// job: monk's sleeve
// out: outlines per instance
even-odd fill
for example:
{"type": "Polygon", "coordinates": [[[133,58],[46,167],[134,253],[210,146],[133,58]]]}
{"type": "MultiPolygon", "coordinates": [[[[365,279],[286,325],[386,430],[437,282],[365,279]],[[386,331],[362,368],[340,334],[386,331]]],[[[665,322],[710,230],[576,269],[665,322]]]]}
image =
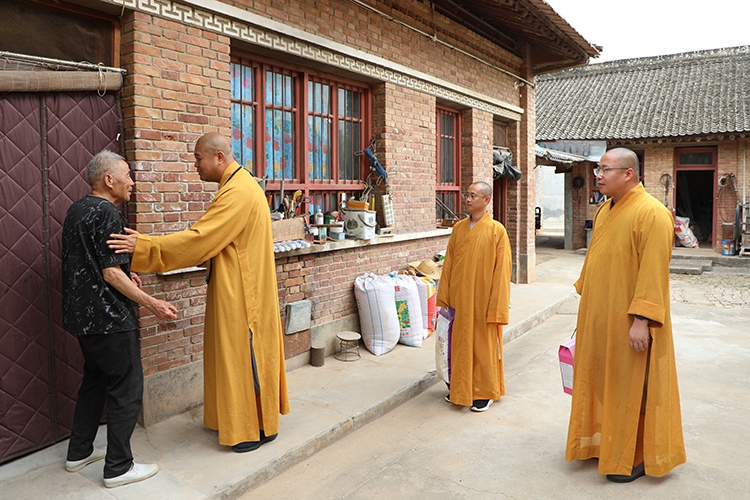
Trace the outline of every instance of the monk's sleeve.
{"type": "Polygon", "coordinates": [[[641,220],[636,230],[639,264],[634,296],[628,309],[628,315],[641,315],[657,323],[659,328],[663,324],[670,298],[669,291],[669,266],[673,237],[673,226],[671,215],[665,210],[651,210],[641,220]]]}
{"type": "Polygon", "coordinates": [[[512,267],[512,259],[510,245],[507,232],[500,226],[497,231],[497,242],[495,250],[495,264],[491,283],[490,298],[488,305],[487,316],[487,323],[507,325],[509,320],[510,279],[512,267]]]}
{"type": "Polygon", "coordinates": [[[578,279],[574,284],[574,286],[578,294],[581,295],[582,293],[583,288],[585,271],[586,267],[586,260],[584,260],[584,262],[580,275],[578,279]]]}
{"type": "Polygon", "coordinates": [[[135,272],[165,272],[204,262],[215,256],[233,241],[245,225],[242,221],[247,219],[250,209],[250,199],[235,187],[230,187],[215,198],[210,207],[198,221],[188,230],[163,236],[139,235],[130,268],[135,272]]]}
{"type": "Polygon", "coordinates": [[[452,233],[449,240],[443,265],[443,269],[441,275],[438,288],[438,292],[436,301],[436,305],[442,307],[450,307],[450,292],[452,269],[453,259],[454,233],[452,233]]]}

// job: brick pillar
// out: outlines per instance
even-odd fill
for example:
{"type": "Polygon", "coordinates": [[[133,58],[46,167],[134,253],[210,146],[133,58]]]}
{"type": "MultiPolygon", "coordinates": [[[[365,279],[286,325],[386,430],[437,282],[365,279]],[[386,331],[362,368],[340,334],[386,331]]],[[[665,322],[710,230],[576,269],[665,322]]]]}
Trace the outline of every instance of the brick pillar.
{"type": "MultiPolygon", "coordinates": [[[[492,115],[488,112],[472,108],[465,110],[461,113],[461,180],[463,192],[472,182],[483,181],[493,187],[492,148],[492,136],[493,128],[492,115]]],[[[488,207],[492,212],[492,204],[488,207]]]]}
{"type": "MultiPolygon", "coordinates": [[[[516,271],[516,278],[518,283],[532,283],[535,279],[535,225],[534,210],[536,203],[535,175],[534,170],[536,164],[535,147],[535,88],[529,85],[525,85],[520,88],[520,105],[524,110],[518,132],[518,154],[514,155],[523,175],[518,184],[520,201],[518,216],[518,261],[516,271]]],[[[530,49],[527,45],[524,49],[524,64],[520,74],[527,80],[533,81],[534,77],[531,68],[530,49]]]]}
{"type": "MultiPolygon", "coordinates": [[[[399,233],[435,230],[435,192],[437,179],[436,138],[436,114],[435,99],[431,96],[400,86],[389,83],[382,83],[373,86],[373,135],[376,141],[376,156],[388,173],[387,183],[391,190],[395,220],[394,229],[399,233]]],[[[385,193],[386,184],[381,184],[375,191],[378,220],[382,223],[380,196],[385,193]]]]}

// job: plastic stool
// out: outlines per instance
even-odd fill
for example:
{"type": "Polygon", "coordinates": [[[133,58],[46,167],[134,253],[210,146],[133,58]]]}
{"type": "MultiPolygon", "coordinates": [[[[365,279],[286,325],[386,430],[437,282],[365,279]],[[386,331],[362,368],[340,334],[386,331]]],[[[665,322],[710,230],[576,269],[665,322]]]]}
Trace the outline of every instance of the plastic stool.
{"type": "Polygon", "coordinates": [[[358,360],[361,356],[359,349],[359,341],[362,337],[359,333],[351,331],[342,331],[336,335],[340,342],[340,348],[338,352],[334,354],[334,357],[339,360],[349,362],[358,360]]]}

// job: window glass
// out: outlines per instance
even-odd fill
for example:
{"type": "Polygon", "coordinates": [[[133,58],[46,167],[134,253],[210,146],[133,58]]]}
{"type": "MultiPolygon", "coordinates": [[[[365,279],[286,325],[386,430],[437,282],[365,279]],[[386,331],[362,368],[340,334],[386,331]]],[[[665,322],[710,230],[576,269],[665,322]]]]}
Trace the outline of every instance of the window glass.
{"type": "Polygon", "coordinates": [[[254,115],[255,105],[254,82],[254,69],[250,66],[245,66],[235,63],[231,63],[231,135],[233,155],[240,165],[244,166],[252,171],[254,170],[254,115]]]}
{"type": "Polygon", "coordinates": [[[294,77],[266,69],[265,76],[266,83],[265,110],[265,176],[270,180],[295,178],[295,159],[294,155],[295,125],[294,93],[292,91],[294,77]]]}
{"type": "Polygon", "coordinates": [[[310,81],[308,85],[308,136],[308,179],[313,180],[331,180],[331,163],[330,153],[331,131],[333,118],[330,114],[331,86],[322,83],[310,81]]]}
{"type": "Polygon", "coordinates": [[[296,190],[302,190],[306,205],[297,213],[336,210],[343,196],[350,199],[364,188],[360,183],[368,163],[367,157],[362,154],[362,149],[369,139],[363,136],[369,131],[365,124],[368,118],[368,89],[339,81],[334,77],[328,79],[301,71],[293,71],[277,66],[233,57],[231,65],[231,93],[232,146],[235,159],[252,169],[254,175],[268,179],[267,192],[272,209],[280,203],[280,180],[284,180],[285,195],[291,196],[296,190]]]}
{"type": "Polygon", "coordinates": [[[705,152],[691,152],[679,153],[679,165],[713,165],[713,154],[709,151],[705,152]]]}
{"type": "Polygon", "coordinates": [[[437,112],[437,176],[436,199],[442,203],[445,208],[437,204],[437,220],[451,219],[449,210],[458,215],[461,208],[460,200],[459,163],[458,153],[460,150],[458,141],[460,137],[459,125],[459,116],[457,112],[447,109],[439,108],[437,112]]]}

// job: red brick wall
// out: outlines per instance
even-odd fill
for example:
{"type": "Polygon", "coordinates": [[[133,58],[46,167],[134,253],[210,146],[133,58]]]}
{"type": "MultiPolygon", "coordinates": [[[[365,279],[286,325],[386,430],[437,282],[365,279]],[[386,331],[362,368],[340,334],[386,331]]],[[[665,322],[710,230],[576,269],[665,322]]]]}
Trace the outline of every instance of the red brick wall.
{"type": "MultiPolygon", "coordinates": [[[[395,22],[346,0],[324,0],[313,2],[300,2],[296,0],[277,0],[273,2],[248,0],[231,1],[224,2],[342,44],[391,60],[450,82],[474,89],[484,94],[518,106],[518,96],[513,86],[513,80],[463,54],[395,22]]],[[[369,0],[365,2],[385,14],[414,27],[449,44],[475,55],[497,66],[517,74],[522,62],[518,57],[503,50],[468,29],[449,20],[431,9],[429,2],[417,1],[369,0]]]]}
{"type": "MultiPolygon", "coordinates": [[[[376,85],[373,89],[373,131],[379,158],[388,173],[387,183],[391,190],[395,222],[394,229],[397,233],[424,231],[435,229],[436,152],[436,110],[434,97],[406,88],[389,83],[376,85]]],[[[376,193],[383,194],[384,184],[376,193]]],[[[376,208],[380,207],[379,196],[376,201],[376,208]]]]}
{"type": "MultiPolygon", "coordinates": [[[[694,141],[681,143],[631,144],[623,146],[636,151],[643,151],[644,157],[644,180],[646,191],[662,202],[666,199],[668,207],[672,212],[674,208],[675,180],[675,149],[683,147],[693,147],[716,146],[718,151],[717,162],[717,179],[726,173],[734,173],[738,191],[737,195],[741,202],[743,182],[742,166],[743,158],[743,146],[749,141],[726,139],[717,141],[694,141]],[[663,174],[669,174],[672,182],[666,192],[661,180],[663,174]]],[[[715,239],[713,246],[716,251],[721,251],[721,225],[726,222],[733,223],[733,216],[723,220],[718,204],[714,213],[715,239]]],[[[575,219],[584,203],[574,200],[574,217],[573,226],[574,248],[579,248],[578,241],[578,233],[579,221],[575,219]]],[[[599,205],[588,204],[586,200],[586,218],[591,219],[599,205]]],[[[724,204],[728,215],[732,212],[731,206],[735,200],[733,195],[726,194],[727,198],[724,204]]],[[[586,192],[589,192],[590,177],[586,175],[587,183],[586,192]]],[[[750,184],[747,190],[750,194],[750,184]]]]}
{"type": "Polygon", "coordinates": [[[286,303],[307,299],[313,300],[312,317],[313,326],[323,324],[358,312],[353,293],[353,286],[355,278],[365,273],[385,274],[406,268],[409,262],[419,261],[430,258],[447,247],[448,236],[378,245],[364,248],[351,248],[326,253],[277,258],[276,262],[282,317],[286,303]]]}
{"type": "MultiPolygon", "coordinates": [[[[158,234],[184,230],[204,212],[218,186],[201,182],[192,166],[193,145],[199,136],[212,130],[229,135],[230,119],[229,90],[231,39],[165,19],[126,10],[121,29],[121,64],[128,72],[122,94],[126,156],[134,165],[136,185],[129,209],[130,225],[143,233],[158,234]]],[[[527,105],[531,95],[522,102],[511,77],[401,25],[344,0],[252,2],[245,0],[227,3],[320,36],[381,57],[513,105],[527,105]]],[[[378,156],[389,173],[397,234],[434,230],[436,169],[436,98],[389,82],[373,85],[372,128],[378,156]]],[[[447,236],[297,257],[281,257],[276,261],[282,314],[286,303],[304,299],[313,300],[313,325],[321,325],[357,312],[351,287],[355,278],[364,272],[382,273],[401,268],[409,261],[422,260],[445,248],[447,236]]],[[[205,288],[202,271],[172,276],[145,275],[145,291],[175,303],[181,313],[174,323],[159,324],[145,310],[141,310],[141,341],[145,375],[202,359],[205,288]]],[[[373,7],[516,74],[523,61],[431,10],[429,3],[414,0],[405,2],[372,1],[373,7]]],[[[473,178],[491,179],[492,116],[485,111],[467,110],[461,116],[468,118],[461,141],[468,146],[462,163],[473,178]]],[[[309,331],[284,337],[288,357],[309,349],[309,331]]],[[[530,130],[526,127],[524,143],[528,148],[530,130]]],[[[272,56],[284,61],[283,53],[272,56]]],[[[519,137],[511,147],[520,145],[519,137]]]]}
{"type": "MultiPolygon", "coordinates": [[[[136,183],[129,207],[130,226],[144,233],[168,233],[185,229],[205,211],[218,185],[202,183],[192,167],[194,141],[209,130],[229,134],[229,39],[157,17],[127,10],[122,23],[121,64],[128,72],[122,94],[126,157],[134,166],[136,183]]],[[[146,292],[174,303],[179,312],[176,322],[159,324],[147,310],[140,308],[141,342],[144,371],[147,375],[201,359],[202,353],[205,288],[203,273],[197,272],[170,277],[144,276],[144,288],[146,292]]]]}

